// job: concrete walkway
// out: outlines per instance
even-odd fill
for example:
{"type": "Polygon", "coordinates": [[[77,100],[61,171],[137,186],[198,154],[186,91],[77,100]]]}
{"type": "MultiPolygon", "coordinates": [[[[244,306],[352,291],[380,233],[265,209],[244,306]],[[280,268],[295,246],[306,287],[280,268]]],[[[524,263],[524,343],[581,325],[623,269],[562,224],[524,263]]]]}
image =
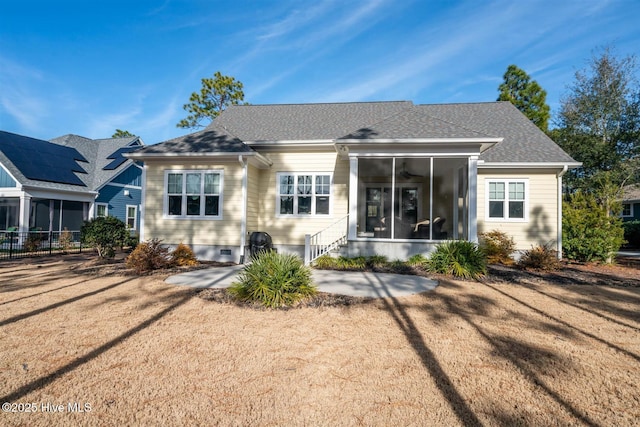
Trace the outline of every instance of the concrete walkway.
{"type": "MultiPolygon", "coordinates": [[[[313,279],[321,292],[361,297],[371,297],[375,298],[394,297],[411,295],[435,289],[437,285],[436,281],[419,276],[364,272],[349,272],[325,270],[313,270],[313,279]]],[[[242,270],[243,265],[227,267],[219,267],[192,271],[171,276],[166,279],[167,283],[178,285],[189,286],[196,288],[226,288],[235,280],[238,273],[242,270]]]]}

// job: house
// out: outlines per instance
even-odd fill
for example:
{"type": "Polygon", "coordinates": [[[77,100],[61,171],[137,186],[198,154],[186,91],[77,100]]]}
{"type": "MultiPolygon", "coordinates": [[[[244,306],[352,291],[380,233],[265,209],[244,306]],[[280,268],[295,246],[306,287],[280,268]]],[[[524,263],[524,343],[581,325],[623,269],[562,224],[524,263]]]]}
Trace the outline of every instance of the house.
{"type": "Polygon", "coordinates": [[[621,216],[624,221],[640,221],[640,184],[631,184],[633,185],[628,185],[623,188],[622,211],[621,216]]]}
{"type": "Polygon", "coordinates": [[[6,132],[0,130],[0,231],[12,230],[26,232],[31,230],[59,232],[64,230],[79,231],[85,219],[106,215],[116,216],[126,222],[130,229],[137,230],[139,226],[139,214],[141,199],[141,183],[142,167],[131,160],[123,157],[123,153],[140,148],[144,143],[137,137],[93,140],[75,135],[68,135],[46,141],[6,132]]]}
{"type": "Polygon", "coordinates": [[[251,232],[268,232],[277,251],[303,254],[307,262],[337,246],[347,256],[380,254],[393,259],[431,251],[438,242],[448,238],[477,241],[478,233],[498,229],[513,237],[519,250],[529,249],[532,245],[552,242],[561,248],[562,176],[568,169],[580,166],[509,102],[429,105],[416,105],[409,101],[383,102],[231,106],[203,130],[128,153],[128,158],[144,161],[141,239],[158,238],[168,245],[189,244],[200,258],[237,262],[244,259],[251,232]]]}

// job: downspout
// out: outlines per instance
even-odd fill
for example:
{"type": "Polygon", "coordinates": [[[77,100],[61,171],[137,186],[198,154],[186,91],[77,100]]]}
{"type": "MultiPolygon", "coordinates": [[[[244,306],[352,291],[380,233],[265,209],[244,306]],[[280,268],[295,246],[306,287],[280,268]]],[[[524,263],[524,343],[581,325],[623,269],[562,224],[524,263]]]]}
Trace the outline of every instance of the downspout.
{"type": "Polygon", "coordinates": [[[557,257],[560,261],[562,258],[562,195],[562,176],[566,173],[568,169],[568,165],[564,165],[562,170],[557,173],[557,224],[557,257]]]}
{"type": "Polygon", "coordinates": [[[238,155],[238,160],[242,166],[242,197],[240,217],[241,219],[241,228],[240,251],[240,258],[239,263],[242,264],[244,263],[245,255],[246,237],[247,231],[247,206],[248,202],[247,197],[248,193],[247,186],[248,175],[247,177],[248,162],[244,159],[242,155],[238,155]]]}

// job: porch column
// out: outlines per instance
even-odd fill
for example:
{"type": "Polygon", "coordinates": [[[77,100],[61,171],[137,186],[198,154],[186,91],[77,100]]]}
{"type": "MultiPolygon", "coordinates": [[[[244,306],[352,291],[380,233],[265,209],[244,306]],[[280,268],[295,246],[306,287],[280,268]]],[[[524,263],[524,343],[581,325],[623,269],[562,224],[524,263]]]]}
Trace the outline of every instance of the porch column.
{"type": "Polygon", "coordinates": [[[349,209],[348,232],[348,240],[355,240],[357,236],[357,225],[358,215],[357,210],[358,188],[358,157],[349,157],[350,167],[349,190],[349,209]]]}
{"type": "MultiPolygon", "coordinates": [[[[20,195],[19,221],[19,231],[21,236],[25,236],[29,229],[30,215],[31,201],[32,197],[24,193],[20,195]]],[[[22,237],[19,239],[22,240],[22,237]]]]}
{"type": "Polygon", "coordinates": [[[476,243],[478,242],[477,229],[477,205],[478,201],[477,194],[477,181],[478,159],[477,155],[469,158],[469,166],[468,170],[469,180],[468,178],[469,194],[468,219],[468,240],[476,243]]]}

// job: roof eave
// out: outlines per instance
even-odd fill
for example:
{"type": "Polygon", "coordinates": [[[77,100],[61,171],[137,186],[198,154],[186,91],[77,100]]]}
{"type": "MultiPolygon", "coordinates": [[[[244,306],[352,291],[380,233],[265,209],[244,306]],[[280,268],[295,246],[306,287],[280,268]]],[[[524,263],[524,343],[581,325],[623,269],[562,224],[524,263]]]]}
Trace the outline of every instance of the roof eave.
{"type": "Polygon", "coordinates": [[[258,152],[252,151],[244,151],[242,152],[176,152],[154,153],[140,153],[136,152],[123,154],[123,156],[132,159],[140,160],[144,161],[146,159],[150,160],[169,159],[188,159],[199,158],[236,159],[240,156],[247,157],[254,157],[257,162],[266,166],[271,166],[272,162],[258,152]]]}
{"type": "Polygon", "coordinates": [[[582,163],[578,162],[486,162],[482,160],[478,162],[478,168],[495,169],[524,168],[544,169],[545,168],[564,168],[565,166],[569,169],[574,169],[582,166],[582,163]]]}

